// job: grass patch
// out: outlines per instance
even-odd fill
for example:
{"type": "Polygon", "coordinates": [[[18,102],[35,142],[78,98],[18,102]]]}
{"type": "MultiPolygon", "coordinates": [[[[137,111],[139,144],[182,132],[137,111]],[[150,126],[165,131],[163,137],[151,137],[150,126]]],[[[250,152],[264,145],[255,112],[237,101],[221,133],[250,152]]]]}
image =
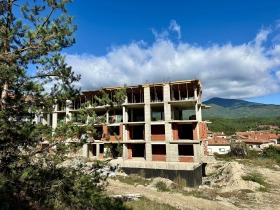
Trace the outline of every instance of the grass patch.
{"type": "Polygon", "coordinates": [[[275,167],[273,166],[277,165],[277,163],[274,159],[262,158],[257,158],[255,159],[240,159],[235,161],[239,161],[237,162],[254,167],[259,167],[257,166],[271,169],[273,169],[274,171],[275,167]]]}
{"type": "Polygon", "coordinates": [[[242,176],[242,179],[246,181],[250,181],[255,182],[261,185],[262,185],[259,189],[259,191],[264,192],[268,192],[269,190],[270,185],[267,182],[262,174],[258,172],[252,172],[244,176],[242,176]]]}
{"type": "Polygon", "coordinates": [[[145,186],[150,184],[152,181],[141,177],[137,175],[131,175],[127,176],[116,176],[114,179],[127,184],[135,186],[133,185],[137,184],[135,185],[141,185],[145,186]]]}
{"type": "Polygon", "coordinates": [[[242,176],[242,179],[246,181],[250,181],[258,183],[261,185],[265,185],[267,184],[264,177],[263,176],[263,175],[257,172],[252,172],[246,175],[242,176]]]}
{"type": "Polygon", "coordinates": [[[146,198],[142,198],[138,200],[134,200],[126,202],[125,205],[129,208],[133,209],[134,210],[147,210],[145,209],[152,210],[175,210],[176,208],[166,204],[157,203],[146,198]]]}
{"type": "Polygon", "coordinates": [[[166,183],[165,183],[161,181],[160,181],[158,182],[157,182],[155,186],[157,190],[158,191],[163,192],[170,191],[167,186],[166,183]]]}
{"type": "Polygon", "coordinates": [[[190,191],[181,191],[182,194],[186,196],[192,196],[194,197],[201,198],[209,200],[215,200],[215,199],[217,196],[218,195],[216,190],[214,189],[207,189],[201,190],[197,188],[195,188],[190,191]]]}

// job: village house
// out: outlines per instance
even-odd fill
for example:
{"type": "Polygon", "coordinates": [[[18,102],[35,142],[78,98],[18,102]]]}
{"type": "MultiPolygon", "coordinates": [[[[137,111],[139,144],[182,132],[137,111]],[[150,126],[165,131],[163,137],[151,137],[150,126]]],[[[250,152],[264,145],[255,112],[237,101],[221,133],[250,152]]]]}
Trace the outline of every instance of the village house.
{"type": "Polygon", "coordinates": [[[222,154],[226,154],[230,152],[231,144],[227,139],[216,136],[214,136],[214,137],[208,140],[208,154],[210,155],[214,155],[214,153],[222,154]]]}
{"type": "Polygon", "coordinates": [[[257,150],[260,150],[270,146],[271,145],[275,145],[277,144],[277,140],[279,137],[280,136],[274,133],[266,133],[258,131],[249,131],[247,132],[236,132],[236,134],[235,135],[243,142],[248,145],[249,148],[257,150]]]}

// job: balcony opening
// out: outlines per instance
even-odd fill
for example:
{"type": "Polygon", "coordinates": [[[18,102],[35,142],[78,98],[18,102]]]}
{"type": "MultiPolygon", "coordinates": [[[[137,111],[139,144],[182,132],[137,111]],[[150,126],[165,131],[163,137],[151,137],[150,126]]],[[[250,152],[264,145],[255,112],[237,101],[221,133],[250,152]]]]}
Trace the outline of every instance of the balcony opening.
{"type": "Polygon", "coordinates": [[[140,108],[142,109],[129,109],[128,114],[128,120],[129,118],[128,122],[140,122],[144,121],[144,108],[140,108]]]}
{"type": "Polygon", "coordinates": [[[104,153],[104,144],[100,144],[99,147],[99,153],[102,154],[104,153]]]}
{"type": "Polygon", "coordinates": [[[134,126],[129,126],[129,132],[131,141],[132,140],[143,140],[144,138],[144,125],[132,125],[134,126]]]}
{"type": "Polygon", "coordinates": [[[74,110],[82,108],[85,108],[86,102],[86,96],[81,96],[79,97],[74,100],[73,99],[72,105],[74,110]]]}
{"type": "Polygon", "coordinates": [[[145,144],[132,144],[132,155],[133,159],[135,157],[140,157],[144,158],[145,156],[145,144]]]}
{"type": "Polygon", "coordinates": [[[140,86],[138,87],[127,89],[127,95],[128,103],[144,103],[144,91],[143,87],[140,86]]]}
{"type": "Polygon", "coordinates": [[[178,145],[179,162],[193,162],[194,160],[194,152],[193,145],[178,145]]]}
{"type": "Polygon", "coordinates": [[[196,120],[196,114],[194,109],[181,109],[177,107],[174,107],[173,110],[172,115],[172,119],[175,120],[196,120]]]}
{"type": "Polygon", "coordinates": [[[188,83],[184,83],[186,84],[175,84],[171,85],[170,89],[171,93],[171,100],[191,100],[195,99],[195,97],[194,92],[195,88],[194,84],[188,83]]]}
{"type": "Polygon", "coordinates": [[[109,123],[119,123],[123,121],[122,117],[123,115],[122,116],[122,111],[121,109],[119,110],[113,110],[109,112],[109,123]]]}
{"type": "Polygon", "coordinates": [[[97,153],[96,148],[96,144],[91,144],[90,147],[91,145],[91,150],[90,153],[91,151],[91,156],[96,156],[97,153]]]}
{"type": "Polygon", "coordinates": [[[66,111],[66,107],[65,103],[61,102],[59,102],[57,107],[57,111],[66,111]]]}
{"type": "Polygon", "coordinates": [[[164,145],[152,145],[152,160],[155,161],[166,161],[166,146],[164,145]]]}
{"type": "Polygon", "coordinates": [[[101,140],[103,132],[103,128],[101,127],[95,127],[95,133],[93,135],[93,139],[96,140],[101,140]]]}
{"type": "Polygon", "coordinates": [[[57,123],[60,124],[64,124],[65,123],[66,117],[64,113],[58,113],[57,118],[57,123]]]}
{"type": "Polygon", "coordinates": [[[165,139],[165,126],[163,125],[151,125],[151,140],[154,141],[164,141],[165,139]]]}
{"type": "Polygon", "coordinates": [[[194,156],[194,154],[193,145],[178,145],[178,148],[179,156],[194,156]]]}
{"type": "Polygon", "coordinates": [[[164,119],[164,107],[152,107],[151,110],[151,121],[163,121],[164,119]]]}
{"type": "Polygon", "coordinates": [[[116,135],[120,135],[120,126],[108,126],[108,133],[112,136],[116,135]]]}
{"type": "Polygon", "coordinates": [[[151,102],[162,102],[163,100],[163,87],[161,86],[151,86],[150,89],[150,94],[151,102]]]}
{"type": "Polygon", "coordinates": [[[193,140],[193,125],[191,124],[178,124],[178,138],[181,139],[186,139],[193,140]]]}

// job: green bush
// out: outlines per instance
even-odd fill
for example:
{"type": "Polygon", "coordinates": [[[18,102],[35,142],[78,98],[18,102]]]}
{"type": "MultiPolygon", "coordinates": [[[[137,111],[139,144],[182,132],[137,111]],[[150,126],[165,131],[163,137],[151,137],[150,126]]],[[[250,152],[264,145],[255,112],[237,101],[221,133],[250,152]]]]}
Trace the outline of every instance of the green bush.
{"type": "Polygon", "coordinates": [[[156,183],[155,187],[156,187],[158,191],[164,192],[169,191],[168,187],[167,187],[166,183],[165,183],[161,181],[160,181],[156,183]]]}
{"type": "Polygon", "coordinates": [[[258,183],[263,186],[266,187],[268,186],[268,184],[262,174],[258,172],[254,172],[250,173],[246,175],[242,176],[242,179],[246,181],[250,181],[258,183]]]}
{"type": "Polygon", "coordinates": [[[280,148],[278,148],[274,146],[270,146],[264,149],[263,150],[262,157],[266,158],[270,158],[276,160],[277,163],[280,163],[280,148]]]}

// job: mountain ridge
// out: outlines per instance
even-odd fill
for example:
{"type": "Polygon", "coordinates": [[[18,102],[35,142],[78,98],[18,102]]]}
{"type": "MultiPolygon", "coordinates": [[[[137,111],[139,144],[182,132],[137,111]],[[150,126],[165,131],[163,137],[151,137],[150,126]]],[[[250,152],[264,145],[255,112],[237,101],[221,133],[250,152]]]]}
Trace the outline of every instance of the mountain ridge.
{"type": "Polygon", "coordinates": [[[257,103],[253,102],[249,102],[245,100],[237,99],[228,99],[215,97],[203,102],[203,103],[212,107],[208,110],[203,110],[203,118],[212,117],[232,118],[249,117],[275,117],[280,116],[280,105],[268,104],[257,103]]]}

